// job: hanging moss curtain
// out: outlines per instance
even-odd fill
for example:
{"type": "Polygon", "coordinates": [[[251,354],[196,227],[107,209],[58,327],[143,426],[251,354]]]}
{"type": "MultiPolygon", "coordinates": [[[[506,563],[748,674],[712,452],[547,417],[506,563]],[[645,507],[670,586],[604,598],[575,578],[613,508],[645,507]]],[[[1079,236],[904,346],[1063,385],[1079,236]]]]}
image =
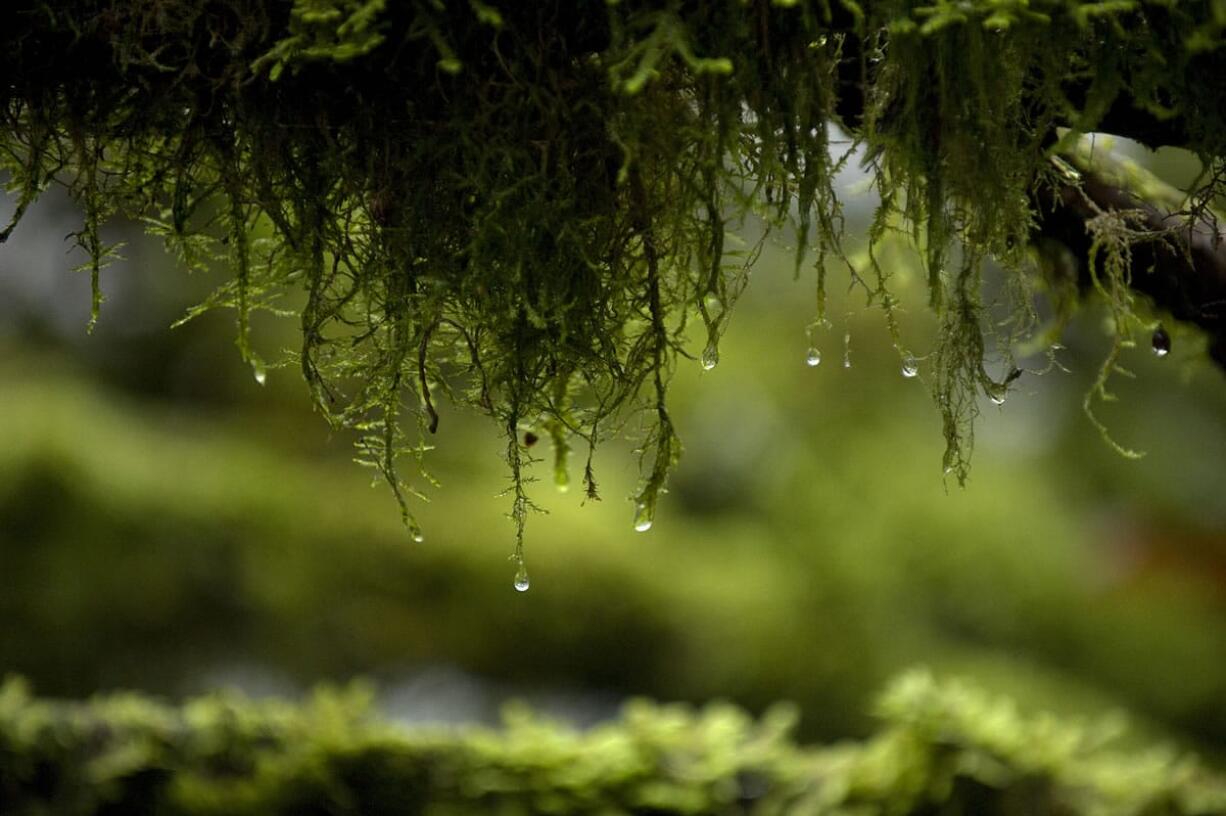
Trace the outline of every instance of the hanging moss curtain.
{"type": "MultiPolygon", "coordinates": [[[[827,261],[843,259],[843,221],[832,179],[845,161],[830,145],[833,125],[855,136],[880,202],[869,234],[871,247],[902,231],[920,248],[940,338],[930,379],[947,438],[946,471],[965,479],[978,394],[1000,399],[1020,375],[1009,350],[1036,325],[1031,296],[1042,279],[1030,248],[1054,237],[1079,255],[1073,282],[1106,295],[1116,318],[1116,346],[1096,390],[1142,321],[1132,315],[1137,292],[1206,331],[1220,352],[1226,332],[1209,305],[1225,285],[1210,205],[1222,193],[1226,142],[1226,3],[1056,0],[816,1],[717,0],[497,2],[425,0],[8,0],[0,9],[0,154],[18,210],[1,241],[48,184],[64,184],[84,207],[83,224],[71,238],[87,252],[96,321],[109,252],[98,231],[113,214],[139,218],[190,268],[225,266],[230,279],[196,310],[234,309],[239,352],[262,380],[265,366],[248,339],[252,313],[282,310],[286,293],[303,292],[298,368],[328,421],[361,430],[360,456],[387,479],[415,536],[412,499],[427,478],[422,458],[444,398],[484,411],[504,429],[520,565],[525,520],[535,505],[525,487],[538,433],[552,440],[555,483],[598,495],[591,453],[631,416],[647,415],[636,527],[646,529],[682,447],[668,410],[669,376],[682,361],[716,365],[719,342],[757,250],[733,250],[724,237],[748,215],[793,234],[797,266],[815,282],[814,326],[823,323],[827,261]],[[1206,173],[1176,220],[1133,197],[1114,203],[1094,158],[1075,151],[1077,135],[1097,128],[1198,153],[1206,173]],[[985,323],[980,271],[989,257],[1007,270],[1015,318],[1003,327],[985,323]],[[686,347],[687,326],[705,327],[705,349],[686,347]],[[988,354],[1003,355],[1005,376],[989,374],[988,354]]],[[[913,366],[897,334],[888,274],[869,252],[868,262],[835,264],[884,316],[905,363],[913,366]]]]}

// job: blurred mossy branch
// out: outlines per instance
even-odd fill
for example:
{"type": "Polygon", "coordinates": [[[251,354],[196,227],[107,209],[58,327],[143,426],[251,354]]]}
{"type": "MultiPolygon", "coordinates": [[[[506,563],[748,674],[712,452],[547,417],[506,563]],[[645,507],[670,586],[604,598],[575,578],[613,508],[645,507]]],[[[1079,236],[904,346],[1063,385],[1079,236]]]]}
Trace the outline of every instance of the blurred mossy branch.
{"type": "Polygon", "coordinates": [[[173,708],[132,694],[99,698],[87,703],[51,702],[34,698],[20,680],[0,685],[0,801],[11,816],[50,812],[82,816],[115,812],[181,814],[380,814],[539,813],[769,814],[948,813],[1113,816],[1220,814],[1226,807],[1226,779],[1167,749],[1128,752],[1112,747],[1119,729],[1108,722],[1093,726],[1019,714],[1010,702],[956,682],[938,682],[922,671],[900,677],[881,699],[884,728],[870,740],[827,748],[801,748],[790,736],[795,710],[779,706],[756,721],[731,705],[712,705],[702,710],[637,702],[627,705],[619,720],[581,732],[534,716],[520,707],[507,708],[501,730],[397,730],[371,716],[369,689],[323,690],[302,706],[214,695],[173,708]]]}
{"type": "MultiPolygon", "coordinates": [[[[279,310],[278,297],[302,290],[300,366],[318,408],[332,423],[360,430],[359,455],[393,487],[409,527],[417,534],[403,462],[421,466],[441,394],[490,414],[507,433],[518,542],[533,502],[525,490],[530,442],[543,429],[559,445],[556,482],[564,486],[570,441],[586,442],[585,494],[597,497],[591,452],[632,417],[643,416],[644,478],[637,500],[650,516],[681,448],[666,407],[670,375],[686,351],[686,326],[701,319],[707,334],[703,365],[714,365],[730,308],[743,287],[746,261],[724,245],[728,229],[747,214],[795,232],[797,270],[816,258],[816,322],[824,321],[825,260],[843,255],[842,219],[829,134],[839,124],[860,142],[880,202],[869,237],[873,246],[901,229],[920,246],[941,334],[931,380],[944,426],[947,471],[965,480],[979,392],[1000,400],[1019,374],[1012,348],[1035,329],[1033,243],[1049,237],[1102,261],[1120,348],[1135,327],[1133,290],[1207,331],[1219,351],[1226,339],[1218,290],[1220,253],[1143,261],[1156,233],[1170,234],[1164,213],[1139,220],[1117,213],[1124,199],[1094,197],[1094,166],[1072,186],[1095,205],[1093,218],[1065,203],[1054,220],[1043,209],[1072,183],[1051,158],[1074,143],[1056,129],[1109,131],[1150,144],[1174,144],[1198,154],[1206,169],[1185,229],[1196,232],[1222,194],[1226,93],[1221,2],[939,0],[926,6],[888,0],[519,3],[357,0],[70,0],[13,0],[0,10],[0,163],[18,200],[15,222],[48,183],[63,182],[85,206],[78,242],[88,253],[96,318],[105,247],[98,225],[114,212],[141,217],[190,268],[226,264],[233,276],[206,304],[238,311],[238,349],[262,381],[265,366],[248,341],[252,311],[279,310]],[[1005,269],[1014,317],[1002,324],[986,319],[980,280],[988,258],[1005,269]],[[1144,286],[1146,276],[1175,280],[1175,286],[1144,286]]],[[[849,282],[897,333],[889,274],[871,253],[849,282]]]]}

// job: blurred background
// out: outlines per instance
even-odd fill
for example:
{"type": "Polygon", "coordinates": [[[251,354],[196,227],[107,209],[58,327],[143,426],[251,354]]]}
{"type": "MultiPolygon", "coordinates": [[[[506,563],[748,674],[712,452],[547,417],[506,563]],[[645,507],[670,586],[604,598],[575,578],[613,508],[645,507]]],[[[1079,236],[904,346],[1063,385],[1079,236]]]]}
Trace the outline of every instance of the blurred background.
{"type": "MultiPolygon", "coordinates": [[[[42,694],[73,696],[126,687],[173,698],[228,685],[255,695],[295,695],[320,682],[372,677],[387,715],[408,722],[489,721],[508,697],[582,724],[609,717],[629,695],[698,702],[726,698],[757,712],[779,699],[799,704],[803,740],[863,735],[872,728],[871,701],[888,677],[916,664],[1014,695],[1026,706],[1089,717],[1124,711],[1136,734],[1226,757],[1226,375],[1204,362],[1196,338],[1174,331],[1174,351],[1163,360],[1139,346],[1123,362],[1137,377],[1113,380],[1119,401],[1098,411],[1119,441],[1148,455],[1130,462],[1109,449],[1081,412],[1081,401],[1109,344],[1101,313],[1088,309],[1065,338],[1064,372],[1023,376],[1001,407],[983,399],[970,481],[964,488],[943,477],[941,426],[926,385],[934,330],[912,261],[901,254],[886,259],[904,303],[903,342],[919,359],[920,377],[905,378],[881,316],[832,268],[830,326],[813,334],[823,363],[806,366],[806,328],[814,318],[812,272],[794,282],[786,236],[771,245],[755,269],[711,372],[691,361],[675,374],[673,415],[687,450],[649,533],[634,532],[630,500],[638,474],[631,441],[608,445],[596,458],[603,501],[554,493],[544,462],[532,496],[550,511],[528,523],[529,592],[514,592],[503,441],[483,418],[445,409],[431,466],[441,485],[418,510],[426,541],[411,542],[388,491],[352,462],[352,439],[329,432],[293,368],[272,368],[262,388],[237,355],[233,314],[218,311],[174,330],[167,327],[222,280],[184,274],[135,224],[110,226],[126,260],[103,271],[104,306],[96,332],[88,336],[89,284],[64,240],[81,217],[56,189],[42,197],[0,255],[0,673],[25,675],[42,694]]],[[[293,319],[255,319],[254,342],[268,361],[298,343],[293,319]]],[[[853,173],[845,180],[849,232],[861,233],[872,202],[853,173]]],[[[1193,172],[1184,157],[1146,157],[1177,182],[1193,172]]]]}

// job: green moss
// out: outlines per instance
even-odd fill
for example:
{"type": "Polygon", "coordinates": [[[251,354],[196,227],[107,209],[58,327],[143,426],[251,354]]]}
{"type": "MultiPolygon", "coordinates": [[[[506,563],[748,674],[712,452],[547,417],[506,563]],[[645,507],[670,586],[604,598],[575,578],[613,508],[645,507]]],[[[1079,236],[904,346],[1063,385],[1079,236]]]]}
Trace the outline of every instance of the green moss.
{"type": "MultiPolygon", "coordinates": [[[[95,295],[108,253],[98,227],[113,212],[142,218],[190,268],[225,266],[233,276],[201,308],[235,308],[239,353],[262,375],[248,336],[253,311],[284,313],[283,299],[301,290],[302,347],[294,357],[321,413],[332,423],[362,430],[358,455],[392,486],[409,528],[418,531],[410,501],[429,480],[423,465],[442,396],[489,414],[505,432],[517,558],[532,503],[528,430],[546,430],[555,443],[555,482],[568,485],[567,451],[585,444],[584,492],[598,496],[591,452],[634,420],[645,453],[637,502],[651,515],[682,447],[667,408],[670,374],[690,356],[686,325],[702,320],[710,364],[755,252],[731,252],[725,233],[746,215],[795,233],[797,270],[816,257],[817,324],[824,320],[825,258],[842,255],[842,220],[827,127],[840,121],[859,134],[881,199],[871,234],[874,246],[899,230],[912,235],[926,258],[931,302],[942,332],[933,384],[947,442],[946,467],[962,481],[968,467],[978,392],[1002,397],[1016,376],[1013,345],[1032,330],[1031,195],[1051,177],[1049,136],[1057,122],[1092,130],[1121,94],[1158,118],[1179,117],[1189,149],[1221,164],[1226,89],[1197,80],[1221,65],[1221,4],[1140,2],[815,2],[585,2],[513,4],[370,0],[181,0],[47,3],[20,0],[0,10],[0,159],[22,211],[53,180],[67,185],[86,209],[77,242],[87,251],[95,295]],[[985,319],[980,270],[989,257],[1007,270],[1013,318],[1003,325],[985,319]]],[[[895,333],[889,271],[874,261],[850,277],[895,333]]],[[[1117,233],[1101,279],[1119,318],[1132,310],[1115,269],[1130,237],[1117,233]]]]}
{"type": "Polygon", "coordinates": [[[0,788],[9,814],[70,813],[262,814],[660,813],[856,814],[860,813],[1093,814],[1215,814],[1226,808],[1226,781],[1186,758],[1161,750],[1131,754],[1112,749],[1112,728],[1021,716],[1010,703],[958,683],[938,683],[922,672],[901,677],[881,699],[886,725],[872,740],[830,748],[801,748],[790,739],[795,712],[779,707],[756,722],[732,706],[714,705],[701,711],[639,702],[629,704],[618,721],[581,732],[508,708],[502,729],[403,732],[371,717],[369,690],[322,691],[301,707],[216,695],[173,708],[133,696],[104,697],[84,705],[35,700],[18,680],[0,686],[0,788]]]}

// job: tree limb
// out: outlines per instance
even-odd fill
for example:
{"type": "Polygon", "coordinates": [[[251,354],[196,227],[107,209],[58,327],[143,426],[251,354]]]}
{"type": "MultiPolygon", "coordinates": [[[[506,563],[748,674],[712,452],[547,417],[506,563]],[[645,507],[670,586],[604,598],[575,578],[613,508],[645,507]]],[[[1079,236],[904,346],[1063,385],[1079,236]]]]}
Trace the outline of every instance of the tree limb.
{"type": "Polygon", "coordinates": [[[1177,320],[1201,327],[1210,337],[1210,356],[1226,371],[1226,231],[1208,208],[1182,210],[1155,202],[1133,187],[1123,183],[1109,158],[1099,158],[1097,168],[1082,168],[1080,182],[1068,181],[1040,191],[1033,197],[1038,218],[1034,234],[1035,240],[1055,240],[1067,247],[1077,260],[1078,283],[1083,288],[1090,286],[1089,258],[1094,239],[1088,222],[1104,213],[1124,214],[1134,230],[1147,234],[1130,246],[1130,286],[1177,320]]]}

